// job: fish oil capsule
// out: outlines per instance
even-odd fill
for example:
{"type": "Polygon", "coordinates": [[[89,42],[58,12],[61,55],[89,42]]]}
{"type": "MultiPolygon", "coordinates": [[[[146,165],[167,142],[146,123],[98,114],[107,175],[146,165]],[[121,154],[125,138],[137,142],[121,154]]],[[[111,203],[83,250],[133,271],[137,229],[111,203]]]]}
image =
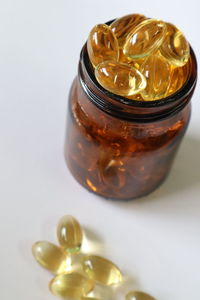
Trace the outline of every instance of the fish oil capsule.
{"type": "Polygon", "coordinates": [[[70,253],[74,253],[79,252],[82,244],[83,235],[81,227],[78,221],[73,217],[69,215],[65,215],[59,222],[57,228],[57,237],[60,244],[66,251],[70,253]]]}
{"type": "Polygon", "coordinates": [[[87,49],[89,57],[89,58],[93,66],[95,67],[100,63],[106,60],[118,60],[119,54],[119,49],[117,40],[114,34],[109,26],[105,24],[99,24],[94,27],[91,31],[88,38],[87,43],[87,49]]]}
{"type": "Polygon", "coordinates": [[[95,70],[95,75],[97,80],[103,88],[104,88],[113,93],[123,96],[128,96],[133,95],[138,93],[146,87],[146,82],[145,78],[141,73],[140,71],[126,64],[122,64],[117,62],[111,61],[106,61],[100,64],[99,64],[95,70]]]}
{"type": "Polygon", "coordinates": [[[38,263],[43,267],[55,274],[59,274],[65,272],[70,269],[69,268],[69,262],[68,262],[66,253],[60,248],[57,246],[51,243],[44,241],[39,241],[41,242],[37,242],[33,245],[32,250],[33,255],[38,263]]]}
{"type": "Polygon", "coordinates": [[[117,284],[122,281],[122,276],[121,272],[116,265],[115,265],[110,261],[100,256],[88,255],[83,258],[82,264],[83,270],[88,277],[96,282],[97,282],[104,285],[110,285],[117,284]]]}
{"type": "Polygon", "coordinates": [[[56,296],[57,296],[64,299],[79,299],[83,296],[88,294],[94,287],[94,282],[91,280],[78,273],[71,273],[69,274],[63,274],[57,275],[54,279],[50,281],[49,286],[50,291],[56,296]]]}
{"type": "Polygon", "coordinates": [[[172,64],[176,66],[182,66],[187,63],[188,60],[190,56],[190,53],[189,44],[181,31],[175,26],[173,24],[167,23],[166,26],[167,26],[166,35],[160,48],[160,51],[163,56],[172,64]]]}
{"type": "Polygon", "coordinates": [[[166,97],[176,92],[183,86],[187,79],[189,74],[189,65],[187,62],[187,64],[181,67],[177,67],[171,66],[170,69],[170,80],[169,85],[166,92],[166,97]]]}
{"type": "Polygon", "coordinates": [[[150,55],[152,52],[157,50],[160,46],[164,38],[166,30],[166,26],[165,23],[159,20],[151,19],[147,19],[149,20],[145,20],[138,25],[133,30],[128,36],[123,48],[123,51],[125,55],[133,59],[136,59],[144,57],[150,55]]]}
{"type": "Polygon", "coordinates": [[[131,291],[126,295],[125,300],[155,300],[155,298],[154,298],[148,294],[144,293],[145,292],[135,291],[131,291]]]}
{"type": "Polygon", "coordinates": [[[117,39],[120,47],[123,46],[127,36],[133,29],[135,27],[140,23],[146,19],[147,18],[143,15],[139,14],[130,14],[128,15],[127,15],[117,19],[113,22],[112,22],[110,26],[113,32],[114,32],[117,39]]]}
{"type": "Polygon", "coordinates": [[[146,60],[142,66],[140,70],[145,76],[147,81],[147,85],[145,89],[146,90],[141,91],[141,94],[144,100],[156,100],[161,98],[165,96],[170,80],[170,68],[168,62],[160,56],[154,55],[150,55],[146,60]]]}

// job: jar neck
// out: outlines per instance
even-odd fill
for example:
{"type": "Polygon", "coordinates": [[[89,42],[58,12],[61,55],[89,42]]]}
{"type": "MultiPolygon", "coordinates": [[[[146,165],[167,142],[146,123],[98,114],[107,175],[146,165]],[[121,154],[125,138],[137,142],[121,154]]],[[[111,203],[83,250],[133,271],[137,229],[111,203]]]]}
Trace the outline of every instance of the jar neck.
{"type": "Polygon", "coordinates": [[[197,81],[197,64],[195,55],[191,47],[190,72],[187,81],[180,90],[166,98],[154,101],[141,101],[129,99],[112,93],[100,86],[95,77],[93,69],[88,56],[86,44],[85,44],[82,49],[80,56],[79,67],[79,77],[80,83],[89,100],[95,104],[98,108],[112,116],[129,121],[141,123],[145,123],[157,121],[168,118],[182,110],[190,101],[197,81]]]}

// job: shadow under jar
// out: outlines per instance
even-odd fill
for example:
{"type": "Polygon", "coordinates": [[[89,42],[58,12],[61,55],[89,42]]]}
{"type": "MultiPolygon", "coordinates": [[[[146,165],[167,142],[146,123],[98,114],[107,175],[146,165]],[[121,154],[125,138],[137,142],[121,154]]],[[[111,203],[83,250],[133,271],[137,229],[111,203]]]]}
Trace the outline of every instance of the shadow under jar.
{"type": "Polygon", "coordinates": [[[189,122],[191,110],[190,101],[196,84],[197,74],[197,65],[194,53],[191,48],[190,69],[188,79],[182,88],[172,95],[166,98],[154,101],[143,101],[131,100],[112,93],[101,87],[95,78],[93,68],[89,60],[86,46],[85,44],[80,55],[79,70],[78,75],[73,82],[69,97],[69,107],[65,146],[65,156],[67,164],[72,174],[78,182],[89,190],[106,198],[126,200],[141,197],[151,192],[163,181],[169,172],[176,153],[189,122]]]}

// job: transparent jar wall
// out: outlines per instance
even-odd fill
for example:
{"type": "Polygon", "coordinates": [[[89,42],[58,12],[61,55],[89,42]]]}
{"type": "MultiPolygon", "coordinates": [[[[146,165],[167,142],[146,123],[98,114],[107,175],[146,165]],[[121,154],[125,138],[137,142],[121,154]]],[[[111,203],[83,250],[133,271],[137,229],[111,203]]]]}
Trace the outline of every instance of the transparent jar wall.
{"type": "Polygon", "coordinates": [[[107,198],[120,199],[131,199],[143,196],[154,190],[165,178],[169,172],[174,158],[189,121],[190,115],[190,102],[181,111],[166,119],[150,123],[138,123],[122,120],[105,113],[89,100],[86,94],[83,90],[77,77],[73,83],[69,99],[69,108],[65,147],[65,156],[68,167],[73,175],[81,185],[94,192],[107,198]]]}

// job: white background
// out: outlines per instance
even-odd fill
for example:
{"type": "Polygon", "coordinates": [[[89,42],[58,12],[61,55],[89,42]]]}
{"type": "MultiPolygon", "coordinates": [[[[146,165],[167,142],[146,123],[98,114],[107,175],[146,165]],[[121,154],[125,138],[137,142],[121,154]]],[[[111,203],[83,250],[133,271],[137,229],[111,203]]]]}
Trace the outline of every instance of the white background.
{"type": "Polygon", "coordinates": [[[90,30],[94,25],[129,13],[136,12],[175,23],[182,29],[193,47],[199,61],[200,57],[200,8],[198,0],[138,1],[84,0],[0,0],[0,158],[0,296],[1,300],[47,300],[56,299],[49,292],[47,286],[51,276],[37,265],[31,254],[31,245],[37,240],[47,240],[56,242],[55,229],[58,219],[65,214],[71,214],[77,217],[94,240],[97,247],[91,251],[102,254],[116,262],[125,274],[129,277],[128,282],[121,292],[119,299],[124,299],[123,293],[136,287],[152,294],[159,300],[177,300],[200,299],[200,121],[200,90],[198,85],[193,100],[193,113],[189,129],[179,152],[171,174],[163,185],[148,197],[127,203],[107,201],[90,193],[80,186],[71,176],[65,165],[63,154],[63,148],[68,94],[71,82],[76,74],[80,50],[90,30]]]}

